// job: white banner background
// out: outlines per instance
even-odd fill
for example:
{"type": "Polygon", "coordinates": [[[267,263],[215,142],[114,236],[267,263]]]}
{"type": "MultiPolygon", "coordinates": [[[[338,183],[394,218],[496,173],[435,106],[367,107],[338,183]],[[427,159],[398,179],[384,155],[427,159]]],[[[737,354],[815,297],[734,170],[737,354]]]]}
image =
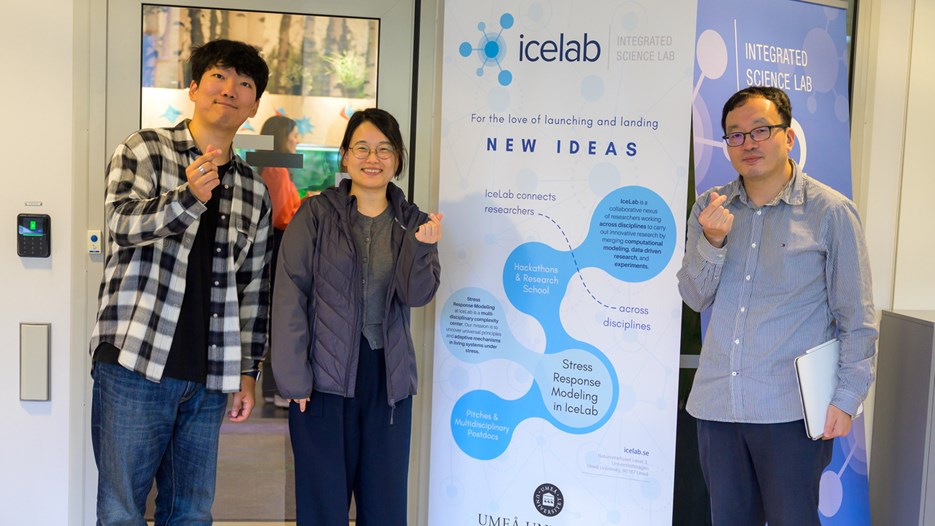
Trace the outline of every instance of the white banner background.
{"type": "Polygon", "coordinates": [[[500,526],[630,524],[671,525],[681,303],[674,278],[683,254],[695,21],[695,1],[450,1],[445,3],[440,202],[445,224],[435,357],[429,524],[500,526]]]}

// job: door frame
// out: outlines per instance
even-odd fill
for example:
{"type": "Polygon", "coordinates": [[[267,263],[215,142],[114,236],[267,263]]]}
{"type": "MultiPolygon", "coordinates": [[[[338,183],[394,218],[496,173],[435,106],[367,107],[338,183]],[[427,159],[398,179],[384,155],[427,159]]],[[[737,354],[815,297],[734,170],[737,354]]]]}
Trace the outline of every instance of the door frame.
{"type": "MultiPolygon", "coordinates": [[[[432,124],[436,78],[435,42],[440,36],[433,23],[441,0],[333,0],[310,2],[298,0],[214,0],[207,2],[176,0],[169,2],[133,0],[91,0],[88,11],[90,60],[87,193],[88,197],[87,228],[104,231],[103,203],[105,191],[104,171],[110,156],[120,142],[140,128],[142,31],[143,4],[316,15],[380,19],[377,91],[378,105],[398,118],[403,136],[414,154],[417,140],[426,146],[410,158],[411,170],[403,172],[397,184],[424,208],[428,202],[437,203],[437,170],[420,169],[432,165],[437,167],[435,130],[432,124]],[[418,44],[420,29],[429,31],[422,44],[418,44]],[[415,94],[420,85],[422,102],[415,101],[415,94]],[[420,57],[418,49],[428,49],[430,54],[420,57]],[[408,174],[434,174],[422,176],[408,174]]],[[[413,452],[410,456],[409,522],[415,524],[425,516],[429,423],[423,415],[430,415],[430,385],[423,380],[422,394],[415,400],[413,420],[413,452]]],[[[434,308],[434,304],[413,313],[412,328],[425,377],[431,378],[431,342],[434,308]]],[[[82,524],[95,524],[97,472],[90,441],[86,439],[84,449],[82,524]]],[[[90,337],[98,306],[97,294],[103,272],[104,256],[88,257],[86,267],[86,342],[90,337]]],[[[84,396],[86,437],[90,437],[91,381],[86,373],[84,396]]],[[[90,358],[85,352],[86,370],[90,368],[90,358]]]]}

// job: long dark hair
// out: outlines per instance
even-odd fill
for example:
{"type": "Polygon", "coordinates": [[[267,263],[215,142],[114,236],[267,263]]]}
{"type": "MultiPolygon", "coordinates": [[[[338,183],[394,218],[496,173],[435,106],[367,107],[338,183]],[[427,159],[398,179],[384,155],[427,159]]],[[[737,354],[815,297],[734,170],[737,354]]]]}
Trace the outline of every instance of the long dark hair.
{"type": "Polygon", "coordinates": [[[266,120],[263,125],[261,131],[261,135],[272,135],[274,138],[274,151],[279,152],[289,153],[286,146],[291,132],[296,128],[297,124],[293,119],[279,115],[274,115],[266,120]]]}

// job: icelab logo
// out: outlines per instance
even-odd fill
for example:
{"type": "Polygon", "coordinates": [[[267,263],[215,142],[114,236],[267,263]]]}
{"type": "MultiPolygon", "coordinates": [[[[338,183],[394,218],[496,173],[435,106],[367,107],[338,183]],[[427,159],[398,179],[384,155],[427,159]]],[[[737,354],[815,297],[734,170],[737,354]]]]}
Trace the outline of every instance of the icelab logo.
{"type": "Polygon", "coordinates": [[[483,76],[486,67],[495,67],[500,70],[497,76],[498,82],[503,86],[509,85],[512,81],[512,73],[508,70],[504,70],[500,64],[506,53],[506,46],[502,36],[503,31],[512,27],[514,22],[513,14],[505,13],[500,17],[500,30],[495,33],[486,31],[486,24],[482,21],[476,25],[483,35],[475,48],[470,42],[462,42],[459,47],[459,51],[462,57],[468,57],[472,54],[476,54],[481,63],[480,67],[476,71],[478,76],[483,76]]]}
{"type": "MultiPolygon", "coordinates": [[[[581,62],[590,63],[596,62],[602,57],[602,44],[597,40],[589,38],[588,32],[584,32],[582,38],[569,37],[563,32],[552,38],[539,38],[534,35],[519,34],[517,58],[519,62],[542,62],[546,63],[561,62],[577,63],[581,62]]],[[[507,86],[512,82],[513,76],[511,71],[503,68],[502,61],[507,55],[507,46],[503,36],[504,31],[513,27],[515,21],[512,14],[506,12],[499,18],[500,28],[497,32],[487,32],[485,22],[480,22],[476,25],[482,36],[476,44],[465,41],[460,44],[459,49],[460,56],[467,58],[474,54],[481,63],[476,72],[478,76],[484,76],[486,68],[498,68],[497,79],[500,85],[507,86]]]]}

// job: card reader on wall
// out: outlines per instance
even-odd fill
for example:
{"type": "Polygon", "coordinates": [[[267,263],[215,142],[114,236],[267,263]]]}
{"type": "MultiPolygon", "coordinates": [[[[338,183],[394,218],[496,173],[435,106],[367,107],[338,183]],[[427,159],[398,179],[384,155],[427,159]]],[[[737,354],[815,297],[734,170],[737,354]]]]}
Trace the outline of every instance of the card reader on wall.
{"type": "Polygon", "coordinates": [[[17,239],[18,241],[18,256],[23,257],[46,258],[50,256],[51,244],[51,233],[50,216],[45,214],[21,214],[17,215],[18,231],[17,239]]]}

